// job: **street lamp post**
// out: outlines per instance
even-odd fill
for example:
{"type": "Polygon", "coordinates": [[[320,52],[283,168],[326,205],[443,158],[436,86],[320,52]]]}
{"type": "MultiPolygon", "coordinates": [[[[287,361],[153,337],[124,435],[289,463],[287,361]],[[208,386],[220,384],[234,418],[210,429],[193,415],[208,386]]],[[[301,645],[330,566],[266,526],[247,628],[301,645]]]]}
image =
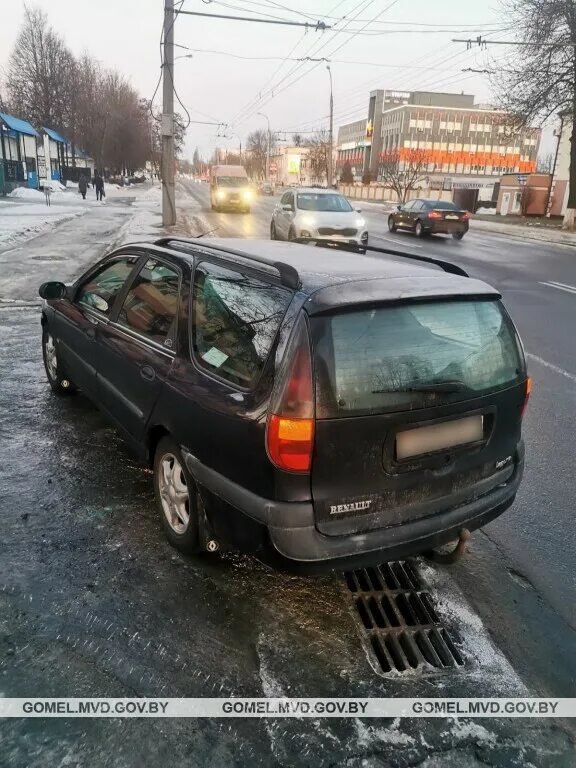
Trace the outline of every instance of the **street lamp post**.
{"type": "Polygon", "coordinates": [[[327,186],[328,188],[332,187],[333,179],[333,85],[331,68],[328,63],[327,68],[330,79],[330,116],[329,139],[329,152],[327,172],[327,186]]]}
{"type": "Polygon", "coordinates": [[[270,122],[268,117],[265,113],[258,112],[257,115],[264,117],[267,121],[267,154],[266,161],[265,178],[267,182],[269,179],[270,153],[271,137],[270,126],[270,122]]]}

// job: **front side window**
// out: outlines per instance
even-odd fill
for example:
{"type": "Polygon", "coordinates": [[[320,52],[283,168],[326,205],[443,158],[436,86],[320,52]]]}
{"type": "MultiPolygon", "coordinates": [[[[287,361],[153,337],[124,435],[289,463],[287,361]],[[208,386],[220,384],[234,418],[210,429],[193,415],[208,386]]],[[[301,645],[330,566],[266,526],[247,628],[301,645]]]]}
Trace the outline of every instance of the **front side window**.
{"type": "Polygon", "coordinates": [[[176,340],[176,323],[180,285],[178,270],[155,259],[148,259],[135,278],[122,306],[118,318],[118,323],[127,327],[159,343],[171,348],[176,340]]]}
{"type": "Polygon", "coordinates": [[[245,388],[250,388],[255,383],[264,366],[274,342],[279,326],[292,297],[288,290],[219,266],[203,262],[196,268],[193,292],[192,325],[192,336],[194,352],[198,363],[209,371],[245,388]]]}
{"type": "Polygon", "coordinates": [[[341,195],[335,194],[301,193],[297,195],[297,205],[300,210],[313,211],[336,212],[349,212],[353,210],[348,200],[341,195]]]}
{"type": "Polygon", "coordinates": [[[427,302],[359,310],[316,319],[312,323],[320,378],[317,385],[318,411],[322,417],[345,416],[357,412],[369,413],[417,409],[470,398],[517,383],[525,373],[525,364],[513,325],[498,301],[488,300],[427,302]]]}
{"type": "Polygon", "coordinates": [[[96,309],[107,316],[110,315],[116,298],[123,288],[139,257],[134,256],[115,259],[108,263],[87,281],[79,287],[76,298],[77,303],[96,309]]]}

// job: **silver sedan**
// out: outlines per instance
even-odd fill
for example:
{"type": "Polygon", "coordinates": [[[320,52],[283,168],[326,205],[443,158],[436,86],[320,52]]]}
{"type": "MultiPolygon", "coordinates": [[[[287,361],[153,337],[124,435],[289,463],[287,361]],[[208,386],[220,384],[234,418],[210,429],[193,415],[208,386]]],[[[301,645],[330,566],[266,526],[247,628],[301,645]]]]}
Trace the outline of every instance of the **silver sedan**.
{"type": "Polygon", "coordinates": [[[296,240],[294,239],[328,240],[337,241],[351,245],[363,250],[368,245],[368,233],[365,220],[358,209],[355,210],[347,199],[336,191],[327,189],[302,189],[285,191],[273,213],[270,228],[271,239],[296,240]]]}

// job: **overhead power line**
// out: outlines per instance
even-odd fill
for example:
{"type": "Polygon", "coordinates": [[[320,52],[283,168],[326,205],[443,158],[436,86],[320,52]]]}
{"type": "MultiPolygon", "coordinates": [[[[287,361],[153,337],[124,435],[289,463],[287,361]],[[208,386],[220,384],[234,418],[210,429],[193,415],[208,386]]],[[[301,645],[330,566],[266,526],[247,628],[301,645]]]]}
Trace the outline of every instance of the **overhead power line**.
{"type": "Polygon", "coordinates": [[[214,14],[183,10],[179,10],[179,14],[195,16],[199,17],[224,19],[229,20],[271,24],[280,25],[304,27],[318,31],[331,30],[331,26],[324,24],[326,22],[318,21],[314,24],[307,22],[301,22],[286,20],[251,17],[235,16],[220,14],[214,14]]]}
{"type": "Polygon", "coordinates": [[[517,41],[506,41],[481,38],[483,37],[479,34],[476,38],[462,39],[452,39],[452,42],[467,43],[467,49],[471,49],[475,44],[482,48],[487,48],[488,44],[495,45],[504,45],[539,48],[553,48],[576,47],[576,42],[560,42],[552,43],[517,41]]]}

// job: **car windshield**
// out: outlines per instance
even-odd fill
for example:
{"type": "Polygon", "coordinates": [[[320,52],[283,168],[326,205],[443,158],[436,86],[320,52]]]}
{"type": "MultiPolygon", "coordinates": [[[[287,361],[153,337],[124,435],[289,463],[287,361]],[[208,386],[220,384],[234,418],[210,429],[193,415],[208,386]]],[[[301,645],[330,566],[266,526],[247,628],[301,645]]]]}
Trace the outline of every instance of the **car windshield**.
{"type": "Polygon", "coordinates": [[[336,194],[314,193],[301,193],[297,195],[297,207],[302,210],[311,211],[336,212],[349,212],[353,210],[347,199],[341,195],[336,194]]]}
{"type": "Polygon", "coordinates": [[[248,179],[244,177],[228,176],[220,176],[215,178],[219,186],[238,187],[242,187],[248,185],[248,179]]]}
{"type": "Polygon", "coordinates": [[[512,324],[497,300],[422,303],[393,307],[382,307],[344,313],[314,320],[319,378],[317,388],[319,414],[325,417],[348,415],[352,412],[373,412],[411,410],[438,404],[443,401],[469,398],[475,394],[504,387],[518,380],[525,370],[522,355],[512,324]]]}

